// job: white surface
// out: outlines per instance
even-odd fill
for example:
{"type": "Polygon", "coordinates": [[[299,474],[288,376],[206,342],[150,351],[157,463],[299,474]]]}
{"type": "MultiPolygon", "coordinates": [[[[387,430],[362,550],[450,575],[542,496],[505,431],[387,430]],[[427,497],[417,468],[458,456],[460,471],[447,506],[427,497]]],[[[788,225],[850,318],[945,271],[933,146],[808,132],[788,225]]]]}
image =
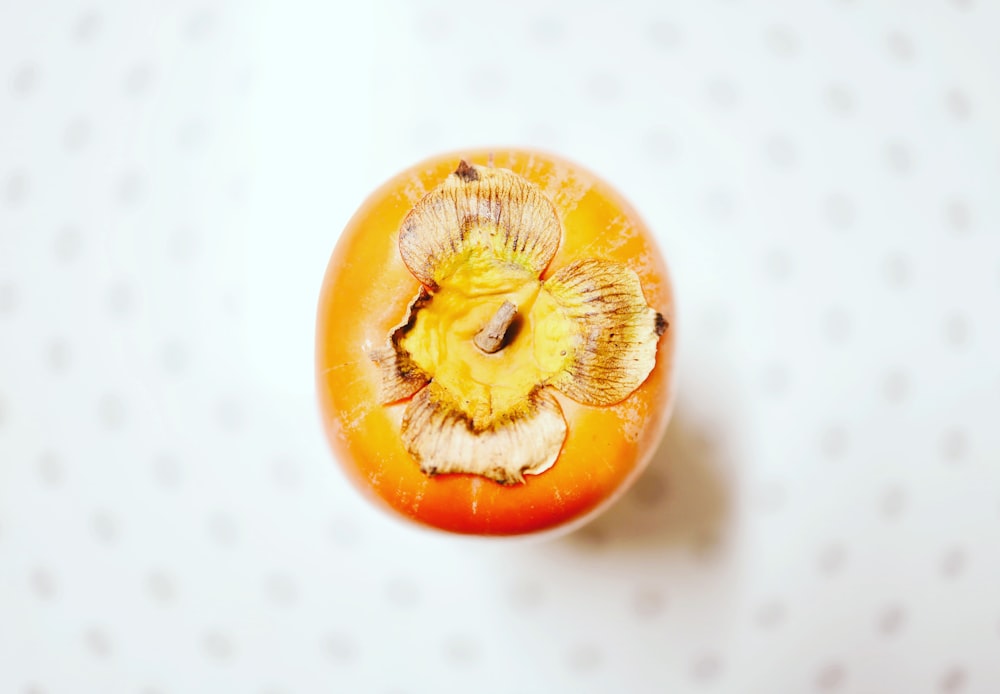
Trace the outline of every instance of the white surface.
{"type": "Polygon", "coordinates": [[[0,6],[0,693],[586,692],[1000,692],[1000,170],[1000,5],[983,0],[640,3],[506,3],[487,9],[468,3],[254,3],[5,3],[0,6]],[[657,231],[674,274],[681,311],[681,386],[677,417],[651,470],[627,498],[589,528],[551,544],[482,544],[424,535],[381,517],[348,488],[322,441],[312,396],[312,322],[320,279],[338,231],[369,190],[397,170],[437,151],[488,143],[543,145],[599,171],[630,197],[657,231]]]}

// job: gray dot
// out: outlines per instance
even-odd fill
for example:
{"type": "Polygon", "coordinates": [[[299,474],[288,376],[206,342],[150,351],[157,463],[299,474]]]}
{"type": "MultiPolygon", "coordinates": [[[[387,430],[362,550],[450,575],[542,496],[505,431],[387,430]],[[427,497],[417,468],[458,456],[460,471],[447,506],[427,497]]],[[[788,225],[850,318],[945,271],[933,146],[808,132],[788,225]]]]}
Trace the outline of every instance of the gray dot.
{"type": "Polygon", "coordinates": [[[951,4],[955,7],[960,10],[968,10],[974,6],[973,0],[952,0],[951,4]]]}
{"type": "Polygon", "coordinates": [[[840,424],[828,426],[823,432],[820,441],[820,447],[823,454],[827,459],[834,460],[838,460],[843,458],[848,448],[848,435],[846,429],[840,424]]]}
{"type": "Polygon", "coordinates": [[[39,478],[41,482],[45,487],[52,488],[57,488],[61,486],[64,480],[64,469],[61,461],[56,454],[50,451],[46,451],[39,456],[37,465],[39,478]]]}
{"type": "Polygon", "coordinates": [[[124,78],[123,85],[124,90],[127,95],[135,97],[142,95],[149,89],[154,77],[152,67],[148,64],[143,63],[134,66],[128,70],[124,78]]]}
{"type": "Polygon", "coordinates": [[[891,56],[901,62],[908,63],[913,59],[915,52],[912,42],[907,35],[897,32],[892,32],[887,36],[886,41],[887,48],[891,56]]]}
{"type": "Polygon", "coordinates": [[[10,282],[0,282],[0,315],[8,315],[13,313],[17,299],[15,287],[10,282]]]}
{"type": "Polygon", "coordinates": [[[706,88],[706,91],[709,102],[716,107],[727,110],[734,108],[739,104],[740,98],[739,91],[732,81],[721,77],[717,77],[709,81],[706,88]]]}
{"type": "Polygon", "coordinates": [[[238,538],[238,530],[234,520],[229,516],[223,513],[216,513],[210,517],[208,524],[209,533],[212,539],[221,547],[230,547],[234,545],[238,538]]]}
{"type": "Polygon", "coordinates": [[[118,198],[121,203],[125,205],[132,205],[138,202],[142,196],[144,191],[144,182],[142,176],[136,172],[128,172],[121,177],[118,186],[118,198]]]}
{"type": "Polygon", "coordinates": [[[782,485],[776,482],[772,482],[761,486],[755,493],[755,504],[763,513],[773,513],[778,511],[784,507],[787,495],[782,485]]]}
{"type": "Polygon", "coordinates": [[[892,286],[898,288],[906,286],[909,282],[910,278],[910,266],[908,258],[901,253],[895,252],[887,256],[884,262],[884,271],[887,282],[892,286]]]}
{"type": "Polygon", "coordinates": [[[939,683],[939,691],[949,693],[961,692],[965,688],[967,677],[965,671],[961,668],[957,667],[953,667],[946,672],[942,676],[939,683]]]}
{"type": "Polygon", "coordinates": [[[82,236],[79,230],[72,226],[67,226],[60,229],[55,236],[53,246],[53,253],[56,259],[62,262],[71,262],[75,260],[79,257],[82,246],[82,236]]]}
{"type": "Polygon", "coordinates": [[[586,525],[575,533],[574,536],[581,544],[584,548],[592,550],[598,550],[605,546],[609,539],[607,530],[593,523],[586,525]]]}
{"type": "Polygon", "coordinates": [[[122,280],[117,282],[109,288],[107,296],[107,303],[109,311],[113,316],[122,317],[130,314],[134,310],[135,300],[133,289],[127,281],[122,280]]]}
{"type": "Polygon", "coordinates": [[[972,224],[971,214],[967,205],[964,201],[958,200],[952,200],[945,206],[945,217],[948,224],[954,233],[960,235],[964,235],[968,233],[972,224]]]}
{"type": "Polygon", "coordinates": [[[510,586],[507,595],[508,602],[513,609],[520,612],[524,612],[531,611],[538,608],[544,600],[544,586],[539,582],[527,579],[523,579],[510,586]]]}
{"type": "Polygon", "coordinates": [[[246,65],[236,71],[233,82],[235,92],[239,95],[245,95],[251,92],[254,87],[257,80],[257,73],[254,67],[246,65]]]}
{"type": "Polygon", "coordinates": [[[698,681],[708,681],[716,679],[721,672],[722,664],[718,655],[713,653],[708,653],[700,656],[693,661],[691,668],[691,678],[698,681]]]}
{"type": "Polygon", "coordinates": [[[298,488],[301,483],[301,470],[299,465],[294,461],[287,458],[279,458],[273,462],[271,472],[273,481],[276,487],[286,490],[293,490],[298,488]]]}
{"type": "Polygon", "coordinates": [[[55,579],[50,571],[43,567],[38,567],[31,572],[30,579],[31,588],[37,597],[42,600],[51,600],[57,593],[57,587],[55,579]]]}
{"type": "Polygon", "coordinates": [[[345,517],[335,519],[331,524],[330,531],[331,540],[336,544],[342,547],[352,547],[357,545],[360,538],[360,534],[356,523],[345,517]]]}
{"type": "Polygon", "coordinates": [[[945,433],[941,445],[941,450],[942,456],[947,463],[956,463],[962,461],[967,457],[968,449],[968,442],[966,434],[962,429],[953,429],[945,433]]]}
{"type": "Polygon", "coordinates": [[[161,569],[155,569],[148,574],[146,581],[146,587],[152,599],[159,603],[164,604],[173,602],[176,596],[177,590],[175,581],[167,572],[161,569]]]}
{"type": "Polygon", "coordinates": [[[821,668],[817,674],[816,679],[816,689],[820,691],[834,691],[840,689],[846,680],[846,671],[843,665],[839,663],[829,663],[821,668]]]}
{"type": "Polygon", "coordinates": [[[64,373],[69,369],[71,362],[71,350],[68,341],[63,338],[54,338],[49,343],[46,349],[46,357],[50,370],[55,373],[64,373]]]}
{"type": "Polygon", "coordinates": [[[265,593],[268,599],[277,606],[286,608],[295,604],[298,598],[298,590],[294,582],[289,576],[280,574],[275,574],[268,577],[265,582],[265,593]]]}
{"type": "Polygon", "coordinates": [[[897,634],[904,625],[906,615],[905,611],[900,605],[892,604],[884,608],[880,613],[877,620],[878,631],[887,636],[897,634]]]}
{"type": "Polygon", "coordinates": [[[712,217],[718,220],[727,220],[733,216],[735,205],[732,195],[728,191],[716,189],[709,192],[706,197],[705,204],[706,212],[712,217]]]}
{"type": "Polygon", "coordinates": [[[409,138],[414,146],[421,147],[435,146],[441,141],[443,130],[439,123],[419,119],[411,124],[409,138]]]}
{"type": "Polygon", "coordinates": [[[341,633],[335,633],[327,636],[324,640],[323,645],[323,649],[329,658],[335,662],[343,664],[356,660],[358,652],[358,648],[355,642],[349,635],[341,633]]]}
{"type": "Polygon", "coordinates": [[[118,431],[122,429],[124,425],[126,417],[126,409],[123,400],[117,394],[106,394],[101,398],[98,408],[99,419],[105,428],[111,431],[118,431]]]}
{"type": "Polygon", "coordinates": [[[571,648],[567,657],[567,665],[571,671],[582,673],[593,672],[599,668],[603,659],[600,649],[595,644],[580,644],[571,648]]]}
{"type": "Polygon", "coordinates": [[[651,586],[641,586],[632,594],[631,605],[633,613],[638,617],[643,618],[650,618],[655,617],[663,612],[666,601],[664,594],[659,588],[651,586]]]}
{"type": "Polygon", "coordinates": [[[940,567],[943,578],[952,579],[959,577],[964,572],[967,560],[967,556],[964,550],[958,547],[954,547],[946,551],[942,558],[940,567]]]}
{"type": "Polygon", "coordinates": [[[116,543],[119,535],[117,522],[107,511],[98,511],[92,516],[91,521],[92,530],[97,538],[102,544],[111,545],[116,543]]]}
{"type": "Polygon", "coordinates": [[[856,213],[854,205],[851,200],[842,194],[833,194],[826,199],[824,203],[823,210],[825,216],[832,226],[838,229],[846,229],[853,225],[856,217],[856,213]]]}
{"type": "Polygon", "coordinates": [[[0,394],[0,427],[3,427],[8,415],[7,414],[7,407],[3,398],[2,394],[0,394]]]}
{"type": "Polygon", "coordinates": [[[652,44],[658,48],[664,50],[672,50],[677,48],[681,42],[681,33],[677,26],[669,21],[662,20],[658,20],[650,23],[647,29],[647,35],[652,44]]]}
{"type": "Polygon", "coordinates": [[[466,80],[466,87],[469,94],[476,98],[487,99],[496,97],[505,93],[508,87],[508,79],[500,68],[491,65],[481,67],[469,74],[466,80]]]}
{"type": "Polygon", "coordinates": [[[593,101],[604,103],[611,102],[620,99],[622,92],[622,85],[620,79],[616,75],[609,73],[600,73],[592,75],[587,79],[586,86],[586,92],[593,101]]]}
{"type": "Polygon", "coordinates": [[[526,142],[540,146],[547,147],[551,147],[560,141],[560,135],[557,129],[553,125],[546,123],[537,123],[526,124],[523,131],[526,142]]]}
{"type": "Polygon", "coordinates": [[[227,314],[234,315],[238,315],[242,307],[240,296],[236,290],[232,290],[224,293],[221,298],[221,307],[227,314]]]}
{"type": "Polygon", "coordinates": [[[443,12],[427,11],[417,16],[415,23],[415,31],[420,37],[428,42],[434,43],[442,41],[447,38],[452,29],[450,16],[443,12]]]}
{"type": "Polygon", "coordinates": [[[14,171],[8,176],[4,186],[4,198],[6,202],[11,208],[20,205],[26,198],[30,189],[30,184],[26,173],[22,171],[14,171]]]}
{"type": "Polygon", "coordinates": [[[562,40],[566,33],[565,24],[561,20],[554,16],[544,16],[536,19],[530,23],[529,28],[530,35],[533,40],[542,45],[552,44],[562,40]]]}
{"type": "Polygon", "coordinates": [[[880,501],[880,509],[884,518],[891,520],[900,516],[905,509],[907,500],[905,490],[898,486],[892,486],[883,491],[880,501]]]}
{"type": "Polygon", "coordinates": [[[795,34],[788,27],[778,26],[768,28],[765,38],[768,48],[776,55],[786,58],[797,55],[799,51],[799,41],[795,34]]]}
{"type": "Polygon", "coordinates": [[[187,19],[183,28],[183,33],[188,40],[193,42],[205,40],[211,36],[216,30],[217,20],[216,16],[209,10],[203,10],[194,14],[187,19]]]}
{"type": "Polygon", "coordinates": [[[251,185],[247,174],[240,174],[233,177],[227,184],[227,191],[230,199],[235,203],[240,204],[245,203],[248,199],[251,185]]]}
{"type": "Polygon", "coordinates": [[[455,665],[468,665],[475,662],[479,659],[481,649],[474,637],[467,635],[454,635],[445,639],[443,646],[443,652],[446,660],[455,665]]]}
{"type": "Polygon", "coordinates": [[[664,162],[669,161],[675,158],[677,153],[677,147],[674,138],[670,135],[661,131],[654,131],[646,135],[642,140],[642,148],[645,155],[656,162],[664,162]]]}
{"type": "Polygon", "coordinates": [[[707,339],[718,340],[725,337],[729,328],[729,318],[725,308],[718,306],[711,306],[705,309],[701,317],[701,329],[707,339]]]}
{"type": "Polygon", "coordinates": [[[906,399],[909,393],[910,387],[909,380],[906,374],[900,371],[891,371],[885,376],[882,386],[884,396],[890,403],[899,403],[906,399]]]}
{"type": "Polygon", "coordinates": [[[784,605],[779,600],[771,600],[762,604],[755,613],[754,620],[759,627],[765,629],[769,629],[777,627],[785,620],[786,612],[784,605]]]}
{"type": "Polygon", "coordinates": [[[234,654],[234,647],[231,638],[226,634],[217,630],[211,630],[204,636],[203,643],[203,648],[207,657],[217,662],[227,662],[231,660],[234,654]]]}
{"type": "Polygon", "coordinates": [[[173,376],[177,376],[183,373],[188,367],[190,359],[187,348],[181,343],[177,341],[172,340],[165,343],[161,349],[161,363],[165,372],[173,376]]]}
{"type": "Polygon", "coordinates": [[[827,311],[823,318],[823,326],[825,335],[830,342],[839,344],[845,342],[850,335],[851,329],[851,321],[849,315],[845,310],[838,308],[834,308],[827,311]]]}
{"type": "Polygon", "coordinates": [[[824,548],[820,554],[818,562],[818,568],[821,574],[828,576],[833,576],[839,573],[846,562],[847,554],[845,549],[841,543],[833,543],[824,548]]]}
{"type": "Polygon", "coordinates": [[[177,134],[177,142],[178,146],[181,150],[191,152],[203,148],[208,138],[208,129],[204,122],[197,119],[193,119],[181,125],[177,134]]]}
{"type": "Polygon", "coordinates": [[[66,151],[71,152],[75,152],[80,150],[87,145],[91,138],[92,131],[92,127],[90,123],[86,118],[81,117],[75,119],[68,124],[63,134],[63,146],[66,151]]]}
{"type": "Polygon", "coordinates": [[[94,38],[100,30],[102,23],[102,18],[99,12],[95,10],[87,10],[78,17],[73,28],[73,34],[77,41],[86,42],[94,38]]]}
{"type": "Polygon", "coordinates": [[[186,262],[195,256],[198,248],[198,238],[194,231],[186,228],[175,231],[168,240],[167,252],[176,262],[186,262]]]}
{"type": "Polygon", "coordinates": [[[22,693],[25,694],[47,694],[44,688],[35,683],[30,683],[23,688],[22,693]]]}
{"type": "Polygon", "coordinates": [[[945,340],[952,346],[956,348],[964,346],[968,342],[969,336],[969,322],[963,314],[955,313],[946,318],[944,329],[945,340]]]}
{"type": "Polygon", "coordinates": [[[792,267],[790,258],[787,253],[778,249],[773,249],[767,253],[764,259],[764,268],[767,275],[772,279],[778,281],[785,281],[791,274],[792,267]]]}
{"type": "Polygon", "coordinates": [[[219,402],[216,413],[218,425],[224,431],[232,433],[242,430],[245,422],[245,415],[244,408],[241,402],[234,397],[227,397],[219,402]]]}
{"type": "Polygon", "coordinates": [[[401,608],[411,608],[415,606],[419,600],[419,591],[416,585],[408,579],[398,577],[389,581],[385,588],[386,597],[393,606],[401,608]]]}
{"type": "Polygon", "coordinates": [[[179,464],[173,456],[168,454],[159,454],[153,462],[153,476],[157,484],[163,488],[174,489],[179,485],[181,473],[179,464]]]}
{"type": "Polygon", "coordinates": [[[87,648],[95,657],[106,658],[110,656],[112,652],[112,645],[110,637],[103,629],[97,628],[91,628],[86,631],[84,635],[84,641],[87,648]]]}
{"type": "Polygon", "coordinates": [[[855,98],[851,91],[845,86],[841,84],[835,84],[828,87],[826,94],[826,101],[827,105],[832,112],[839,115],[846,115],[852,112],[855,106],[855,98]]]}
{"type": "Polygon", "coordinates": [[[795,165],[797,158],[796,148],[792,142],[786,137],[778,135],[769,138],[765,144],[766,153],[768,158],[774,166],[783,169],[788,169],[795,165]]]}
{"type": "Polygon", "coordinates": [[[789,384],[789,378],[787,370],[782,364],[772,364],[765,367],[761,375],[761,386],[763,391],[767,394],[773,396],[778,396],[782,395],[787,391],[789,384]]]}
{"type": "Polygon", "coordinates": [[[952,88],[947,93],[945,99],[947,110],[956,120],[962,121],[966,121],[970,118],[972,111],[972,106],[968,97],[964,92],[956,88],[952,88]]]}
{"type": "Polygon", "coordinates": [[[33,64],[24,64],[17,68],[12,75],[10,85],[12,93],[18,97],[26,97],[36,90],[39,79],[39,69],[33,64]]]}
{"type": "Polygon", "coordinates": [[[899,175],[904,175],[910,172],[913,167],[913,158],[909,149],[904,143],[898,142],[891,142],[886,146],[885,155],[887,164],[891,171],[899,175]]]}
{"type": "Polygon", "coordinates": [[[666,497],[667,493],[667,485],[662,476],[654,471],[646,471],[637,481],[630,494],[636,505],[645,508],[654,508],[660,505],[666,497]]]}

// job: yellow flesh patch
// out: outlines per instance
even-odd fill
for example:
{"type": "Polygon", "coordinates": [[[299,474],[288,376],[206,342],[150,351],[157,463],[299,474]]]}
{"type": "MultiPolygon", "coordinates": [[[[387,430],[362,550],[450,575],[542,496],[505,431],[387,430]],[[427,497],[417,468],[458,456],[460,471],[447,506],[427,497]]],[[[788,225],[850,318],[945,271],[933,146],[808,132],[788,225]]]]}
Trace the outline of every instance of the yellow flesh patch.
{"type": "Polygon", "coordinates": [[[467,415],[476,430],[483,430],[525,408],[530,393],[566,367],[579,340],[579,326],[567,317],[542,285],[535,272],[515,263],[502,260],[487,249],[478,246],[449,263],[447,276],[441,278],[429,304],[417,311],[415,323],[402,340],[401,345],[411,357],[452,399],[451,406],[467,415]],[[475,345],[474,337],[488,322],[505,300],[517,305],[517,317],[510,327],[503,347],[495,354],[486,354],[475,345]]]}

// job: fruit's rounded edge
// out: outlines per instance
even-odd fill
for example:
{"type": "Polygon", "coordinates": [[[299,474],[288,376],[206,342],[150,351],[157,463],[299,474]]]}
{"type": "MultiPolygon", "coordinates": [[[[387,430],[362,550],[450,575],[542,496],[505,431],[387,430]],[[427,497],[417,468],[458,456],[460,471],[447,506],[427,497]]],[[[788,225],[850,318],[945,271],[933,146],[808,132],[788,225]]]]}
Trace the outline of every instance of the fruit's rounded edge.
{"type": "MultiPolygon", "coordinates": [[[[348,460],[351,454],[323,413],[332,407],[320,367],[324,331],[316,330],[316,383],[320,423],[340,467],[357,490],[380,509],[389,511],[389,516],[402,525],[423,532],[500,541],[538,541],[564,536],[589,523],[617,502],[643,473],[660,445],[674,408],[677,386],[676,334],[677,326],[676,297],[668,266],[656,235],[628,199],[604,177],[558,153],[536,148],[510,147],[476,147],[452,151],[426,158],[401,170],[370,193],[344,225],[343,230],[355,229],[361,221],[390,197],[396,195],[406,180],[423,172],[441,169],[444,163],[465,159],[483,164],[493,152],[505,157],[535,158],[564,167],[587,177],[601,193],[637,222],[650,242],[657,258],[664,297],[669,299],[669,328],[659,345],[655,369],[668,369],[661,377],[661,387],[666,391],[657,397],[657,420],[648,424],[654,429],[645,433],[643,449],[627,478],[599,503],[577,516],[554,519],[552,523],[523,532],[499,533],[444,527],[406,513],[374,489],[348,460]]],[[[342,261],[350,240],[341,232],[326,268],[317,308],[317,328],[324,323],[323,309],[328,305],[332,284],[326,280],[342,261]]]]}

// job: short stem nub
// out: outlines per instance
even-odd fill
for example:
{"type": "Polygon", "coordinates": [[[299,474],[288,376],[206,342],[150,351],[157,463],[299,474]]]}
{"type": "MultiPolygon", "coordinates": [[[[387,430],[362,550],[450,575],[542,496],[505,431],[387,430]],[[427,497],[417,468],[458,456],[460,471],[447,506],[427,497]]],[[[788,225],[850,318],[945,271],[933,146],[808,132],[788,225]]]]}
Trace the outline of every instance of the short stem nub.
{"type": "Polygon", "coordinates": [[[508,300],[503,303],[485,326],[474,336],[474,342],[479,349],[486,353],[491,354],[500,350],[503,345],[507,331],[517,314],[517,306],[508,300]]]}

